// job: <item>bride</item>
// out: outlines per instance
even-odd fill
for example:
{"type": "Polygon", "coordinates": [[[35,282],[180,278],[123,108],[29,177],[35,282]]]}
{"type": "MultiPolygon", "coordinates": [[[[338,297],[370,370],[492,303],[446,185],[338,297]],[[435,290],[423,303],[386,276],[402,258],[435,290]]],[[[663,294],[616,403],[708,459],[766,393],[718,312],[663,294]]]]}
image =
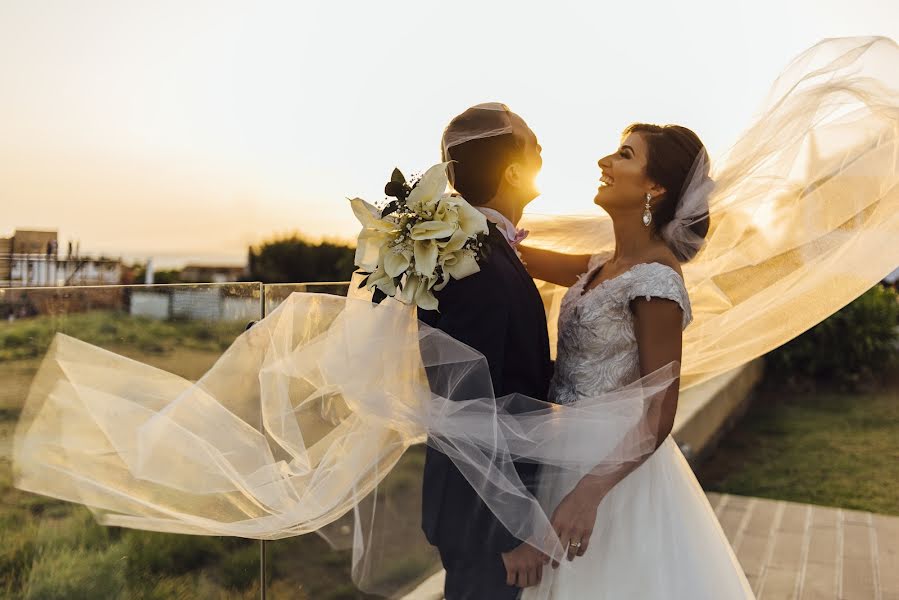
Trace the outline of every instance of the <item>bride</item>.
{"type": "MultiPolygon", "coordinates": [[[[533,277],[569,288],[561,303],[555,375],[550,388],[550,400],[562,405],[622,387],[682,357],[682,331],[692,320],[690,300],[679,265],[695,257],[708,231],[708,162],[705,149],[696,134],[684,127],[635,124],[627,128],[617,151],[599,160],[602,181],[594,200],[613,220],[615,250],[590,256],[561,253],[522,246],[521,253],[533,277]]],[[[567,559],[576,563],[526,591],[524,598],[682,598],[698,599],[755,597],[704,493],[671,435],[677,404],[677,386],[670,387],[661,403],[656,451],[638,461],[632,461],[603,476],[573,474],[544,467],[540,482],[540,500],[552,515],[552,526],[562,543],[568,542],[567,559]]]]}

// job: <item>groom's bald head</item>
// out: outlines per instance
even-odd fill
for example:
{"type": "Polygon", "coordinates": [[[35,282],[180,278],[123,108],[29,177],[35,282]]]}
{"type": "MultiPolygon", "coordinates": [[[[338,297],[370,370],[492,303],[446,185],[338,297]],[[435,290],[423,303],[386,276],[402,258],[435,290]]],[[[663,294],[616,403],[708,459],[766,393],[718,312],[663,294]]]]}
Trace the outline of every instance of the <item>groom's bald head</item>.
{"type": "Polygon", "coordinates": [[[442,140],[442,156],[444,161],[454,161],[449,170],[450,181],[454,188],[470,203],[477,206],[487,204],[498,192],[510,166],[514,165],[522,172],[532,170],[534,177],[542,164],[539,155],[540,149],[535,136],[523,119],[502,103],[487,103],[473,106],[451,120],[444,132],[442,140]]]}

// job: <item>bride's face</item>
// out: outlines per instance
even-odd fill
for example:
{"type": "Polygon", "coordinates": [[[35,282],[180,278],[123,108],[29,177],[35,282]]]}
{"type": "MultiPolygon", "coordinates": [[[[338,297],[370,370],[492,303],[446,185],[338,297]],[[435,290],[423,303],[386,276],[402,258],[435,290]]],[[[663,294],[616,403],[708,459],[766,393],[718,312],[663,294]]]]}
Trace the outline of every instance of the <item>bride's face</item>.
{"type": "Polygon", "coordinates": [[[652,181],[647,178],[646,171],[648,147],[641,134],[633,132],[624,138],[616,152],[597,161],[601,171],[600,185],[593,202],[610,213],[623,210],[637,210],[642,211],[645,204],[645,195],[656,187],[652,181]]]}

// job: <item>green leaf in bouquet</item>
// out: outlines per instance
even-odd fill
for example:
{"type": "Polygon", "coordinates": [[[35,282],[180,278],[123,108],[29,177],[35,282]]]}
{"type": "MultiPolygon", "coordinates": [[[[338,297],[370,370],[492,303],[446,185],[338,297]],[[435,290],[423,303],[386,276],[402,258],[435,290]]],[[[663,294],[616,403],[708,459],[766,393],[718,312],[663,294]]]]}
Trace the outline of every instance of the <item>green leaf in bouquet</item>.
{"type": "Polygon", "coordinates": [[[387,204],[384,208],[381,213],[381,217],[382,219],[391,214],[395,212],[399,209],[399,200],[393,200],[387,204]]]}

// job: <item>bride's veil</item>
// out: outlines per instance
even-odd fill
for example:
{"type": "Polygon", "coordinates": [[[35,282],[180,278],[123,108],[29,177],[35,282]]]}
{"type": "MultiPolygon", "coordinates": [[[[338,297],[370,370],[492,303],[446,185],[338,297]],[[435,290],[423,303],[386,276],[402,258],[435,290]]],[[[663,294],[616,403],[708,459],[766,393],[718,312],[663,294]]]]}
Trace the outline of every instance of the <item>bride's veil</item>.
{"type": "MultiPolygon", "coordinates": [[[[407,532],[418,534],[419,514],[392,510],[391,494],[419,494],[418,483],[392,481],[406,450],[425,442],[449,456],[509,531],[557,557],[563,550],[549,524],[548,507],[541,507],[515,472],[514,461],[532,461],[578,472],[601,474],[654,450],[659,401],[680,376],[683,388],[740,365],[795,337],[868,289],[899,263],[899,48],[887,38],[826,40],[800,56],[777,81],[758,118],[711,168],[717,187],[709,202],[711,228],[706,245],[684,268],[695,320],[685,333],[683,366],[673,363],[622,389],[563,406],[514,395],[495,399],[484,357],[467,346],[419,323],[408,306],[312,294],[295,294],[237,340],[199,381],[193,382],[62,335],[56,337],[35,378],[14,437],[14,484],[23,489],[84,504],[105,524],[179,533],[275,539],[313,532],[354,546],[354,577],[361,587],[393,594],[406,582],[387,562],[420,551],[407,532]],[[341,528],[351,518],[356,527],[341,528]]],[[[594,252],[612,246],[610,222],[601,216],[531,220],[531,241],[563,250],[594,252]]]]}

